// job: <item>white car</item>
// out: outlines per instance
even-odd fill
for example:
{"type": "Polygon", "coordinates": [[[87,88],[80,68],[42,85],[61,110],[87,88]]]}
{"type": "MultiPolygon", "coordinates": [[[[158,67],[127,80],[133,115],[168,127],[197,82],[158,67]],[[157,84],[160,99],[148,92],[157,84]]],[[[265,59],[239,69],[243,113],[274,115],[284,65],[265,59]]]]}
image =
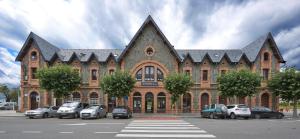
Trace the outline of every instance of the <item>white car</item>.
{"type": "Polygon", "coordinates": [[[94,105],[86,109],[83,109],[80,113],[80,115],[81,119],[94,118],[98,119],[99,118],[107,117],[106,107],[103,105],[94,105]]]}
{"type": "Polygon", "coordinates": [[[249,107],[244,104],[230,104],[232,105],[227,105],[227,115],[232,119],[236,119],[238,117],[242,117],[246,119],[247,119],[251,116],[251,112],[249,107]]]}

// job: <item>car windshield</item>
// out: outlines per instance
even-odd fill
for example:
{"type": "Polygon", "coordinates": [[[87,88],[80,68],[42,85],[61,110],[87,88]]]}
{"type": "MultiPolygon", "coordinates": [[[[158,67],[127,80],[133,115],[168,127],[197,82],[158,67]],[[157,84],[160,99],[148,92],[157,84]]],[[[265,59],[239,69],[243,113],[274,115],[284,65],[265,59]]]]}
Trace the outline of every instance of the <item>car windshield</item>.
{"type": "Polygon", "coordinates": [[[263,110],[269,112],[271,111],[271,109],[264,107],[263,110]]]}
{"type": "Polygon", "coordinates": [[[114,110],[113,108],[113,113],[122,112],[126,112],[126,109],[124,108],[115,108],[114,110]]]}
{"type": "Polygon", "coordinates": [[[48,108],[36,108],[38,109],[34,109],[37,110],[43,110],[48,108]]]}
{"type": "Polygon", "coordinates": [[[92,106],[87,109],[98,109],[99,106],[92,106]]]}
{"type": "Polygon", "coordinates": [[[64,107],[76,107],[77,104],[78,106],[78,103],[76,102],[72,102],[74,103],[65,103],[61,106],[64,107]]]}

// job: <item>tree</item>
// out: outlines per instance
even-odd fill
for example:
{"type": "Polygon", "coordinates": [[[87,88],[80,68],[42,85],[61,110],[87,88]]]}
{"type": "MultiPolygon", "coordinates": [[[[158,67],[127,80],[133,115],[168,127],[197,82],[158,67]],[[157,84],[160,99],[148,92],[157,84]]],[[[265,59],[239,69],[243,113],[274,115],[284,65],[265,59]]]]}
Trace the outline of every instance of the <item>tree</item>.
{"type": "Polygon", "coordinates": [[[273,91],[276,96],[280,96],[282,99],[287,101],[288,102],[292,101],[293,103],[293,117],[297,117],[297,102],[299,101],[300,97],[300,72],[298,72],[293,68],[287,68],[281,72],[280,72],[274,75],[270,81],[268,83],[268,87],[273,91]]]}
{"type": "Polygon", "coordinates": [[[78,73],[69,66],[67,65],[57,65],[59,66],[55,66],[47,68],[43,68],[38,70],[36,75],[39,80],[41,88],[45,89],[45,90],[54,92],[54,97],[59,98],[66,97],[70,95],[70,91],[71,92],[75,90],[79,87],[81,80],[81,79],[78,73]]]}
{"type": "Polygon", "coordinates": [[[3,93],[6,98],[6,102],[9,102],[10,101],[10,97],[9,93],[10,91],[8,87],[6,87],[8,86],[4,84],[0,84],[0,93],[3,93]]]}
{"type": "Polygon", "coordinates": [[[12,90],[11,88],[9,95],[12,102],[18,102],[18,97],[19,89],[17,88],[13,88],[12,90]]]}
{"type": "MultiPolygon", "coordinates": [[[[189,91],[190,89],[193,84],[193,83],[190,78],[190,76],[183,73],[175,73],[171,74],[165,78],[163,83],[165,88],[171,95],[171,105],[173,109],[174,104],[175,106],[180,96],[186,93],[187,93],[188,89],[189,91]]],[[[177,112],[177,107],[176,109],[176,114],[177,112]]]]}
{"type": "MultiPolygon", "coordinates": [[[[257,87],[259,87],[260,86],[261,78],[259,75],[248,70],[243,70],[239,71],[233,71],[225,74],[218,77],[217,82],[219,84],[218,89],[221,93],[222,96],[229,97],[235,97],[233,96],[240,97],[244,97],[249,96],[250,98],[253,94],[257,93],[257,87]]],[[[251,105],[251,100],[250,102],[250,107],[251,105]]]]}
{"type": "Polygon", "coordinates": [[[109,94],[110,96],[117,97],[119,101],[120,101],[122,97],[128,96],[130,92],[131,92],[134,86],[136,81],[133,78],[129,73],[129,72],[116,71],[116,72],[110,75],[109,74],[104,76],[102,79],[101,84],[100,82],[101,89],[103,92],[109,94]]]}

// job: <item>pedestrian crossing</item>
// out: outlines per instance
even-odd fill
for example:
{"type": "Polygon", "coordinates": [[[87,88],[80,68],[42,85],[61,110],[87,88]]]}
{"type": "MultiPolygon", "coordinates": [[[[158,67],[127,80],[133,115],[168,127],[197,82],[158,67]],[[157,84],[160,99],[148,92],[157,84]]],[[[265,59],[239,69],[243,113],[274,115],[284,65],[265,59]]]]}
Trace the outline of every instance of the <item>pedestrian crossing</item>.
{"type": "Polygon", "coordinates": [[[203,130],[198,127],[183,120],[135,120],[130,123],[123,129],[117,134],[116,133],[115,137],[132,138],[215,138],[217,137],[213,135],[208,133],[204,130],[203,130]]]}

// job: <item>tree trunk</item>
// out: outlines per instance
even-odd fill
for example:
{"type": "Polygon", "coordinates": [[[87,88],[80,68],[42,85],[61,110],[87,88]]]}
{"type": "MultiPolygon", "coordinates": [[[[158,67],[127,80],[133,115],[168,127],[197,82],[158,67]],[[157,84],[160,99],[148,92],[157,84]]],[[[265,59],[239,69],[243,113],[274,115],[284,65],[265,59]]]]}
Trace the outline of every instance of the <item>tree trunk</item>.
{"type": "Polygon", "coordinates": [[[298,117],[297,112],[297,98],[294,98],[293,101],[293,118],[297,118],[298,117]]]}
{"type": "Polygon", "coordinates": [[[253,96],[247,96],[249,97],[248,101],[249,101],[248,105],[249,103],[249,108],[252,108],[252,104],[251,97],[253,96]]]}

